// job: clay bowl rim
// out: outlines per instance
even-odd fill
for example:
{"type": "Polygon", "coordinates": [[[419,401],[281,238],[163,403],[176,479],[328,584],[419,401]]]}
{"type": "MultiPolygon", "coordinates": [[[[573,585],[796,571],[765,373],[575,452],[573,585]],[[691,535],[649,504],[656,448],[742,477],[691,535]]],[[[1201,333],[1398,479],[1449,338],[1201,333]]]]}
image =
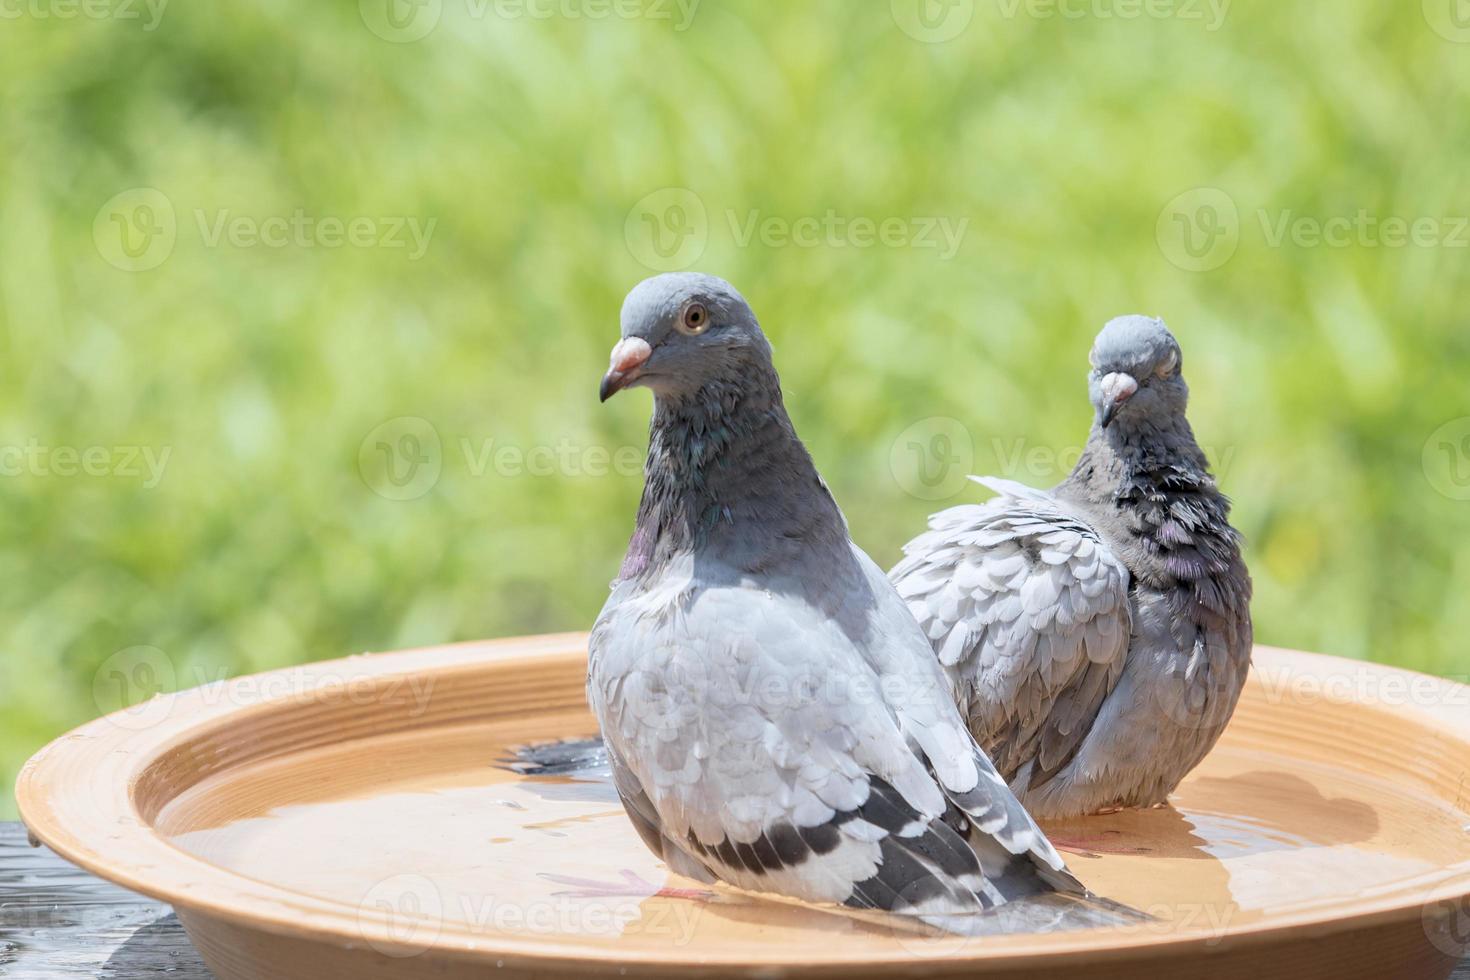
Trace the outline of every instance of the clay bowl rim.
{"type": "MultiPolygon", "coordinates": [[[[513,677],[559,672],[585,661],[586,633],[567,633],[483,641],[350,657],[251,675],[163,696],[150,704],[163,718],[142,728],[120,711],[83,725],[41,749],[22,769],[15,788],[21,816],[33,837],[93,874],[182,910],[259,931],[345,947],[366,943],[377,950],[476,960],[492,956],[510,966],[571,966],[594,957],[604,963],[657,970],[692,964],[692,950],[657,951],[578,946],[557,938],[476,932],[455,923],[442,922],[430,949],[393,938],[390,915],[286,889],[211,864],[172,845],[151,823],[167,800],[156,799],[167,760],[241,724],[321,707],[356,684],[364,692],[420,675],[461,680],[486,671],[513,677]]],[[[1145,926],[1112,930],[988,937],[957,958],[994,968],[1023,963],[1027,966],[1178,955],[1194,947],[1209,950],[1295,940],[1420,919],[1428,904],[1470,896],[1470,860],[1366,898],[1275,915],[1219,933],[1167,933],[1145,926]]],[[[1386,713],[1404,727],[1447,740],[1440,752],[1459,750],[1470,756],[1470,720],[1450,706],[1456,699],[1470,699],[1470,687],[1431,676],[1363,661],[1257,646],[1248,697],[1260,687],[1261,666],[1322,682],[1350,669],[1377,683],[1361,685],[1382,691],[1386,679],[1439,692],[1426,703],[1398,704],[1339,696],[1324,682],[1319,703],[1386,713]]],[[[699,952],[700,966],[788,965],[811,972],[839,973],[852,964],[830,949],[815,948],[801,961],[766,961],[745,947],[699,952]]],[[[890,953],[864,956],[865,965],[914,965],[915,955],[897,947],[890,953]]],[[[415,727],[441,727],[475,720],[474,714],[437,720],[430,709],[415,727]]],[[[579,697],[541,710],[578,707],[579,697]]],[[[1460,802],[1419,787],[1453,808],[1460,802]]],[[[206,776],[173,788],[175,797],[206,776]]]]}

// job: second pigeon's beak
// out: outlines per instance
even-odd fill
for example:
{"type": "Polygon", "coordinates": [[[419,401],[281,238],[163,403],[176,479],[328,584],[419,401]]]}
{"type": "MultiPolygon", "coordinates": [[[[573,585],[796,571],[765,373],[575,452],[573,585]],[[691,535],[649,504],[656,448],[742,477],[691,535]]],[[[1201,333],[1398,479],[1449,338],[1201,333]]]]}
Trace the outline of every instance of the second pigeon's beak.
{"type": "Polygon", "coordinates": [[[624,337],[613,349],[611,353],[609,369],[602,379],[599,390],[599,400],[603,402],[636,380],[642,367],[652,353],[650,345],[639,337],[624,337]]]}
{"type": "Polygon", "coordinates": [[[1102,378],[1099,383],[1101,396],[1098,417],[1101,427],[1105,429],[1110,425],[1119,410],[1138,390],[1138,381],[1127,373],[1111,373],[1102,378]]]}

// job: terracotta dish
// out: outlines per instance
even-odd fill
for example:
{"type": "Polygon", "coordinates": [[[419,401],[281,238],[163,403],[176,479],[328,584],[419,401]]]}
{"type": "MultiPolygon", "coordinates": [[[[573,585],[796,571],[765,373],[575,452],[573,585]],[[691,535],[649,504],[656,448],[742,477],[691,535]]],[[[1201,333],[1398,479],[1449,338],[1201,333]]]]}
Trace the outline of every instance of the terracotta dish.
{"type": "Polygon", "coordinates": [[[1176,794],[1176,808],[1102,816],[1048,827],[1092,890],[1153,914],[1156,923],[1122,929],[958,939],[894,920],[779,902],[671,877],[643,846],[596,771],[523,775],[506,767],[517,746],[596,734],[584,702],[585,636],[575,634],[361,656],[233,680],[158,698],[95,721],[58,740],[29,762],[17,783],[20,809],[33,835],[96,875],[171,904],[219,980],[540,977],[1043,977],[1445,977],[1470,942],[1470,688],[1365,663],[1262,648],[1236,717],[1218,748],[1176,794]]]}

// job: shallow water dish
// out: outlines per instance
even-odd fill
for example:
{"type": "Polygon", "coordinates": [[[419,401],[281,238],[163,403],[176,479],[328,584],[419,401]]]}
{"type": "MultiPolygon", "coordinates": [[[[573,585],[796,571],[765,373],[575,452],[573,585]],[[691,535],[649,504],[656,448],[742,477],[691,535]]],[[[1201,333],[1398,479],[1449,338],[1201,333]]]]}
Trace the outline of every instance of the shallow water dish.
{"type": "Polygon", "coordinates": [[[91,723],[52,744],[27,764],[18,783],[19,805],[30,831],[65,857],[109,880],[172,904],[206,962],[221,980],[523,976],[1002,976],[1137,977],[1140,969],[1203,977],[1444,977],[1470,943],[1470,688],[1369,664],[1262,648],[1237,715],[1218,748],[1176,795],[1177,808],[1118,814],[1048,827],[1058,840],[1079,851],[1069,864],[1095,891],[1153,913],[1157,923],[1125,929],[962,939],[672,878],[645,849],[597,773],[526,776],[502,764],[518,745],[595,733],[584,699],[585,636],[574,634],[362,656],[234,680],[156,699],[91,723]]]}

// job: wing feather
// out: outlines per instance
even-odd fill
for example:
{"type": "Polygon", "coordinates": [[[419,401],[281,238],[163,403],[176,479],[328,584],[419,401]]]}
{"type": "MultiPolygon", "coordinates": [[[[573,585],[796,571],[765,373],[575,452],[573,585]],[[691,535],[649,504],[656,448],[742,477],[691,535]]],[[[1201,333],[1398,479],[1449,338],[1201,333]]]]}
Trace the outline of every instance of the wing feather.
{"type": "Polygon", "coordinates": [[[798,585],[759,591],[732,584],[630,597],[606,611],[593,632],[588,692],[613,758],[620,796],[640,833],[656,852],[741,887],[866,908],[941,914],[987,909],[1018,892],[1054,889],[1059,859],[968,733],[922,635],[880,570],[863,556],[859,583],[851,583],[852,607],[824,610],[795,596],[798,585]],[[837,692],[819,682],[841,679],[837,692]]]}
{"type": "Polygon", "coordinates": [[[1123,670],[1130,631],[1129,576],[1093,527],[1051,494],[1005,480],[972,478],[1001,495],[984,504],[954,507],[931,517],[930,529],[910,542],[890,577],[929,639],[958,694],[977,741],[1009,781],[1034,758],[1029,785],[1038,787],[1073,759],[1123,670]]]}

